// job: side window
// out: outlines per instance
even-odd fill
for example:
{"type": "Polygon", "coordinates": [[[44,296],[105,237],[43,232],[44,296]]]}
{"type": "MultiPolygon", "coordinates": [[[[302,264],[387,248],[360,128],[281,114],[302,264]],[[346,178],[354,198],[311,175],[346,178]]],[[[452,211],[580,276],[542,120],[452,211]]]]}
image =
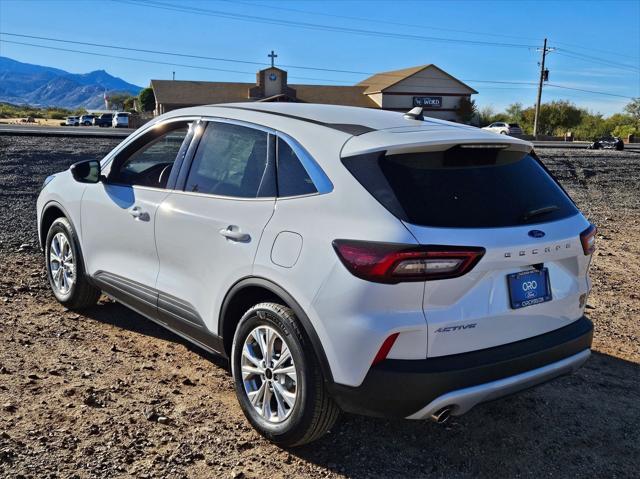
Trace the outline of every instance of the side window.
{"type": "Polygon", "coordinates": [[[161,188],[165,188],[173,165],[189,130],[189,124],[185,122],[168,123],[164,128],[149,132],[121,153],[116,159],[109,175],[109,181],[129,185],[135,185],[161,188]]]}
{"type": "Polygon", "coordinates": [[[268,197],[275,196],[275,184],[268,146],[269,142],[268,133],[255,129],[234,124],[210,122],[206,128],[194,157],[185,186],[186,191],[245,198],[268,197]]]}
{"type": "Polygon", "coordinates": [[[278,197],[294,196],[317,193],[317,190],[307,172],[297,156],[287,142],[278,137],[277,150],[277,156],[278,160],[277,167],[278,197]]]}

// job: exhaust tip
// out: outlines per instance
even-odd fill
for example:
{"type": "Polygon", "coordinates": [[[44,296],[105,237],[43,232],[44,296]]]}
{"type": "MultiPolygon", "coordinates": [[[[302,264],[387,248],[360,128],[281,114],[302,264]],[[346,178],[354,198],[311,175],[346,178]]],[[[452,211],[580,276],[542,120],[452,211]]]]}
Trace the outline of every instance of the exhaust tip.
{"type": "Polygon", "coordinates": [[[435,422],[439,424],[443,424],[447,422],[450,418],[452,410],[453,410],[453,406],[447,406],[437,411],[431,415],[431,419],[435,422]]]}

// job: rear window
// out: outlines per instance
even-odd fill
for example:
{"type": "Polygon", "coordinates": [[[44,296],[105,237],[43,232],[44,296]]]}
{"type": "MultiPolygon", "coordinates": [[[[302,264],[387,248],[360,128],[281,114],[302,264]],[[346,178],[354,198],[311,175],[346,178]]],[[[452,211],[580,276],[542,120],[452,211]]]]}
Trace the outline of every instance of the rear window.
{"type": "Polygon", "coordinates": [[[496,149],[455,147],[445,151],[390,155],[380,153],[344,158],[343,163],[359,182],[384,206],[397,217],[409,223],[422,226],[479,228],[512,226],[552,221],[575,215],[578,211],[570,199],[537,159],[526,153],[496,149]]]}

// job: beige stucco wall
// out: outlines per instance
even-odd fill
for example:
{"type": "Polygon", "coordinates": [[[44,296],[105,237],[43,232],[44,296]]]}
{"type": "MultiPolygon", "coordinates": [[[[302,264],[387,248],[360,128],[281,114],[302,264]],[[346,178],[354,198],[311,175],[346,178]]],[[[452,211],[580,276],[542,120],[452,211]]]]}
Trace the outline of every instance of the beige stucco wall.
{"type": "Polygon", "coordinates": [[[474,92],[436,68],[430,67],[401,81],[400,82],[385,89],[385,92],[423,92],[429,94],[446,93],[470,94],[474,92]]]}

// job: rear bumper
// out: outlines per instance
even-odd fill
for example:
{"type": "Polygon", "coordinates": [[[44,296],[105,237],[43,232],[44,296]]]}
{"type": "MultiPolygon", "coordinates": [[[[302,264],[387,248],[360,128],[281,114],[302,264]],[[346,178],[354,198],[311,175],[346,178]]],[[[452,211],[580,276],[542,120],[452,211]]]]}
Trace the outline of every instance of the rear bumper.
{"type": "Polygon", "coordinates": [[[588,357],[593,335],[593,325],[585,316],[562,328],[539,336],[497,347],[466,353],[420,360],[398,360],[388,359],[371,368],[360,387],[353,387],[336,384],[330,386],[333,397],[343,410],[354,413],[384,417],[427,418],[434,412],[446,406],[453,406],[452,415],[462,414],[478,403],[494,399],[533,386],[577,369],[588,357]]]}

